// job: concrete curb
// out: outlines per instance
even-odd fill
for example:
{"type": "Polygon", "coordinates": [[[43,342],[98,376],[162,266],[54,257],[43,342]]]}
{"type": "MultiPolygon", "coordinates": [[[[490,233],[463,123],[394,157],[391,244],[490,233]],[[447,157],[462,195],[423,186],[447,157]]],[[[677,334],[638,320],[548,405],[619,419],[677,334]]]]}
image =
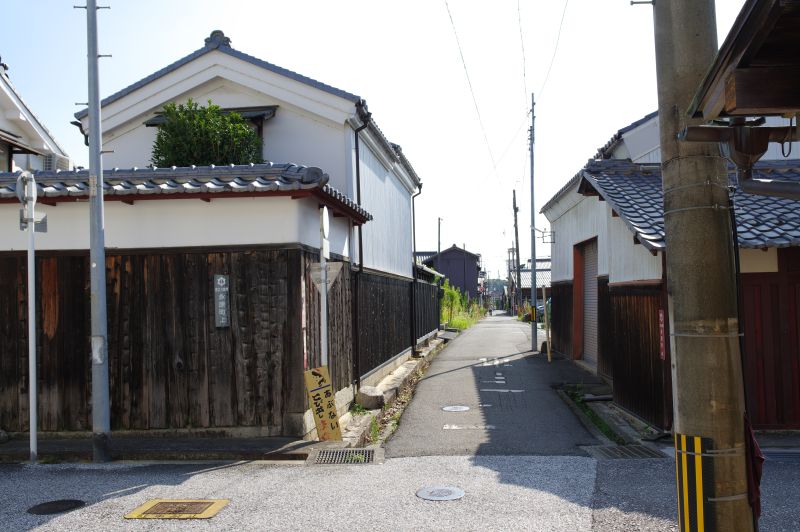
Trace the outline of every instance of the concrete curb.
{"type": "MultiPolygon", "coordinates": [[[[400,391],[407,385],[411,377],[417,369],[427,367],[432,359],[449,343],[439,338],[429,340],[429,345],[421,351],[419,356],[410,359],[404,363],[379,382],[376,387],[383,393],[385,405],[391,404],[398,396],[400,391]]],[[[383,413],[381,409],[371,410],[361,416],[352,416],[345,428],[343,435],[343,447],[362,447],[369,442],[369,435],[373,420],[379,417],[383,413]]],[[[381,433],[378,440],[383,441],[385,435],[381,433]]]]}
{"type": "MultiPolygon", "coordinates": [[[[588,417],[573,401],[563,390],[557,389],[556,391],[559,396],[576,416],[582,424],[592,436],[599,440],[602,445],[616,445],[616,443],[612,441],[602,433],[588,417]]],[[[615,426],[609,425],[613,428],[615,426]]]]}

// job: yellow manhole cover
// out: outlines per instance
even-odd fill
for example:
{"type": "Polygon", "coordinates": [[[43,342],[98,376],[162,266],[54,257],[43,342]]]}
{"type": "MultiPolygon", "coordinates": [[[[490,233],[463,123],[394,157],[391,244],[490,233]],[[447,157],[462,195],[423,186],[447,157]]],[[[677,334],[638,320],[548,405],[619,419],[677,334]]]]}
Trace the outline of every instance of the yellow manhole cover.
{"type": "Polygon", "coordinates": [[[125,516],[126,519],[207,519],[214,516],[229,503],[229,500],[221,499],[195,500],[183,500],[155,499],[147,502],[125,516]]]}

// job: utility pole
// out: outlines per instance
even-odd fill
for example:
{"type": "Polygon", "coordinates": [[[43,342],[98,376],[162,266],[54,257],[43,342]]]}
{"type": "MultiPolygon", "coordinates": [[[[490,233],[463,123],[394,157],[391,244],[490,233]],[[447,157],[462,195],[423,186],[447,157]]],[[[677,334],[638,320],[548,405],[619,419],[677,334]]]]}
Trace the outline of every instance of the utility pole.
{"type": "Polygon", "coordinates": [[[439,265],[441,249],[441,223],[444,218],[438,217],[438,238],[437,249],[436,270],[441,274],[441,270],[439,269],[439,265]]]}
{"type": "MultiPolygon", "coordinates": [[[[537,267],[536,256],[535,233],[535,213],[534,188],[534,155],[535,137],[534,133],[535,121],[535,102],[534,95],[532,92],[531,97],[531,125],[529,133],[530,148],[531,202],[531,251],[532,260],[531,271],[531,306],[534,310],[533,314],[534,318],[536,317],[537,300],[537,267]]],[[[538,327],[536,319],[531,319],[532,345],[532,351],[535,352],[539,350],[538,339],[538,327]]]]}
{"type": "Polygon", "coordinates": [[[101,120],[98,65],[99,55],[98,51],[97,6],[96,0],[87,0],[87,28],[89,137],[90,151],[89,189],[90,199],[90,291],[91,319],[92,405],[93,457],[94,462],[105,462],[110,460],[110,435],[109,376],[107,339],[104,215],[101,120]]]}
{"type": "Polygon", "coordinates": [[[753,531],[753,514],[749,505],[746,469],[743,384],[737,310],[734,246],[728,209],[727,170],[717,144],[679,142],[676,135],[682,128],[699,123],[687,116],[688,106],[717,51],[714,0],[672,0],[654,2],[654,13],[666,246],[666,266],[671,344],[673,401],[680,530],[702,530],[702,524],[696,527],[698,516],[706,516],[706,528],[722,531],[753,531]],[[704,469],[695,465],[708,462],[713,471],[712,479],[701,478],[704,469]]]}
{"type": "Polygon", "coordinates": [[[520,263],[519,242],[518,227],[517,218],[518,208],[516,202],[516,192],[514,189],[513,192],[514,229],[515,233],[515,248],[516,260],[514,266],[516,271],[517,293],[517,303],[518,307],[522,305],[523,299],[522,294],[520,263]]]}

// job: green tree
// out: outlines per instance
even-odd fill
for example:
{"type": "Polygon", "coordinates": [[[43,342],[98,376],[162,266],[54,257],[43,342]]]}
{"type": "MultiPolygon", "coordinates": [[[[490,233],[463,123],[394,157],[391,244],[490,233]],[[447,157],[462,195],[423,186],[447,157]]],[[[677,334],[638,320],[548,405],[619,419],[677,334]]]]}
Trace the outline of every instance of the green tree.
{"type": "Polygon", "coordinates": [[[201,166],[258,163],[262,162],[262,140],[243,117],[236,112],[224,113],[220,107],[208,100],[208,106],[204,107],[189,99],[186,104],[167,103],[163,109],[164,123],[159,126],[157,136],[153,146],[152,163],[158,167],[181,166],[201,166]]]}

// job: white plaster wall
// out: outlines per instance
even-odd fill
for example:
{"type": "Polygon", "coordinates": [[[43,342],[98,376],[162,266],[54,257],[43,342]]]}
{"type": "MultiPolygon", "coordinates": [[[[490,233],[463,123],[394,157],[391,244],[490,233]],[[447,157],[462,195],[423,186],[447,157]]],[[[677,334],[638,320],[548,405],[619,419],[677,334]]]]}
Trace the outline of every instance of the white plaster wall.
{"type": "MultiPolygon", "coordinates": [[[[215,104],[225,108],[277,105],[276,115],[264,123],[263,135],[264,141],[263,158],[268,161],[319,167],[330,176],[330,185],[343,192],[348,192],[346,165],[346,138],[348,130],[344,123],[339,124],[312,115],[286,102],[255,91],[231,81],[220,78],[216,78],[186,92],[173,100],[177,103],[184,103],[190,98],[202,105],[206,105],[209,99],[215,104]]],[[[114,151],[104,156],[104,167],[109,168],[145,167],[151,164],[152,148],[158,128],[145,126],[144,122],[162,108],[162,104],[152,110],[104,133],[104,149],[114,151]]]]}
{"type": "Polygon", "coordinates": [[[363,226],[363,246],[365,267],[376,269],[408,277],[412,277],[412,219],[411,198],[408,192],[396,176],[379,161],[371,149],[363,145],[360,150],[361,159],[361,170],[362,206],[373,215],[374,219],[363,226]]]}
{"type": "MultiPolygon", "coordinates": [[[[311,199],[293,200],[288,197],[266,197],[262,198],[243,198],[215,199],[208,203],[198,200],[162,200],[142,201],[129,205],[117,201],[105,203],[106,248],[147,248],[290,243],[298,242],[317,248],[319,244],[319,228],[316,201],[311,199]]],[[[48,233],[36,233],[36,249],[89,249],[89,202],[74,203],[60,203],[55,207],[40,205],[38,210],[48,215],[48,233]]],[[[0,227],[7,228],[0,233],[0,250],[27,250],[26,234],[18,229],[18,204],[1,204],[0,209],[0,227]]],[[[334,222],[335,231],[331,250],[346,256],[347,242],[346,229],[343,236],[340,222],[334,222]]]]}
{"type": "Polygon", "coordinates": [[[555,220],[551,221],[552,229],[555,234],[555,243],[551,246],[552,266],[552,282],[572,280],[573,276],[573,249],[574,245],[597,236],[598,242],[598,275],[607,275],[609,271],[606,212],[606,202],[600,202],[597,197],[585,197],[555,220]]]}
{"type": "Polygon", "coordinates": [[[767,248],[766,250],[756,249],[740,249],[739,253],[740,261],[740,269],[741,273],[773,273],[778,272],[778,255],[777,248],[767,248]]]}
{"type": "Polygon", "coordinates": [[[606,213],[608,225],[608,248],[598,252],[602,254],[607,254],[609,266],[609,283],[618,283],[648,280],[660,280],[662,276],[662,257],[659,253],[655,256],[641,244],[634,244],[633,233],[619,217],[612,217],[610,207],[606,204],[606,213]]]}

